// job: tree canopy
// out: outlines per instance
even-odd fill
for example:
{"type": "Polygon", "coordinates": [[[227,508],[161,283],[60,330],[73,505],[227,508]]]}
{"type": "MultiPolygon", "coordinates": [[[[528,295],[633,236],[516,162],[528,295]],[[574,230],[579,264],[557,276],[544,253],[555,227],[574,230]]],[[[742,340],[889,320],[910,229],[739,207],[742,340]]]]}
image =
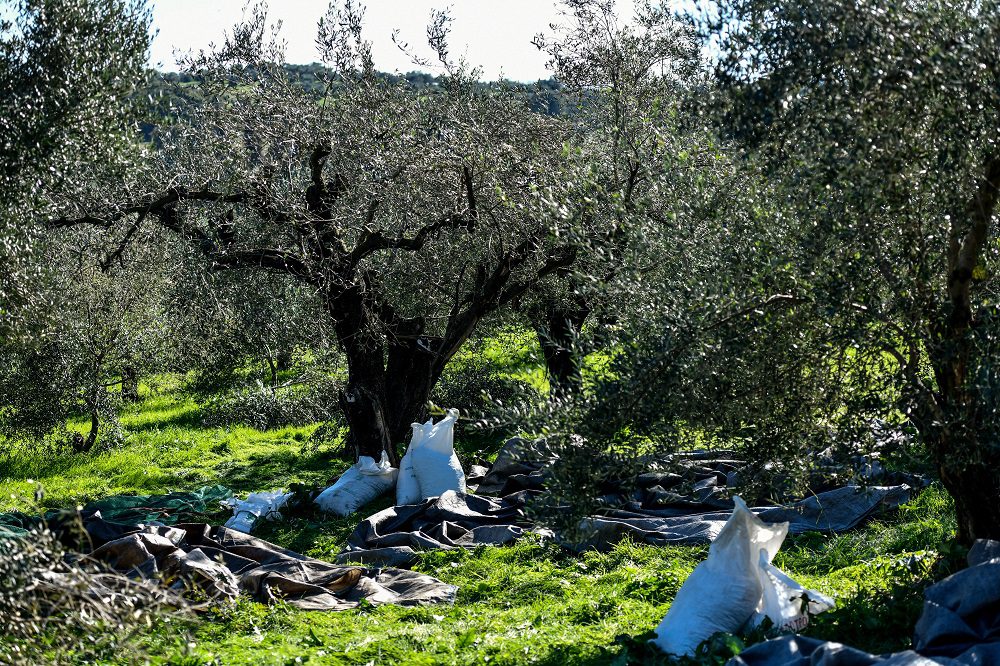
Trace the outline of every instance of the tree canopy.
{"type": "Polygon", "coordinates": [[[87,165],[113,162],[126,141],[131,93],[143,76],[149,42],[149,13],[141,0],[114,0],[98,3],[87,0],[20,0],[10,4],[12,19],[0,21],[0,331],[11,333],[15,325],[24,326],[25,308],[45,300],[34,284],[40,279],[37,263],[29,261],[33,228],[31,213],[45,202],[42,192],[49,186],[78,177],[87,165]]]}
{"type": "Polygon", "coordinates": [[[319,46],[336,73],[320,95],[291,84],[279,65],[280,55],[266,39],[266,15],[259,11],[215,52],[194,57],[187,65],[198,77],[206,100],[164,131],[155,158],[126,175],[125,187],[95,179],[63,200],[61,217],[50,222],[55,227],[90,225],[125,236],[146,223],[170,230],[199,250],[213,270],[256,270],[283,274],[311,288],[326,310],[348,362],[349,379],[342,401],[357,450],[370,455],[393,449],[424,410],[428,395],[447,363],[482,321],[526,292],[541,279],[573,264],[580,250],[574,234],[589,214],[589,167],[561,119],[532,112],[523,98],[500,86],[485,90],[468,69],[447,59],[445,22],[432,26],[431,41],[448,75],[432,93],[377,76],[356,7],[334,8],[320,28],[319,46]]]}
{"type": "MultiPolygon", "coordinates": [[[[438,74],[379,74],[357,3],[335,1],[317,28],[320,66],[289,66],[260,5],[216,47],[187,57],[179,75],[144,76],[149,17],[141,2],[24,1],[0,32],[0,315],[3,325],[32,320],[45,343],[18,344],[2,356],[11,377],[26,377],[47,362],[70,388],[38,398],[61,418],[85,404],[94,415],[108,385],[133,383],[137,359],[154,357],[149,347],[172,346],[161,366],[233,374],[248,362],[267,364],[272,393],[292,350],[344,355],[338,400],[354,455],[393,456],[459,351],[490,326],[523,326],[536,333],[552,391],[509,391],[529,400],[497,418],[533,436],[553,467],[545,511],[569,523],[590,507],[604,474],[620,475],[649,456],[710,443],[734,449],[753,464],[741,482],[745,491],[776,502],[807,489],[819,464],[877,454],[895,464],[929,465],[956,500],[961,539],[1000,535],[996,279],[1000,248],[994,220],[1000,182],[996,133],[1000,103],[1000,4],[991,1],[716,0],[681,14],[641,1],[631,22],[615,15],[611,0],[566,0],[561,22],[534,40],[551,60],[554,79],[532,89],[502,81],[484,84],[475,68],[450,54],[448,12],[433,12],[426,32],[431,58],[414,61],[438,74]],[[144,116],[135,112],[141,93],[174,87],[144,116]],[[117,341],[95,366],[93,350],[110,335],[117,341]],[[95,306],[75,318],[68,301],[95,306]],[[31,275],[46,275],[48,288],[32,286],[31,275]]],[[[7,396],[0,417],[41,414],[7,396]]]]}

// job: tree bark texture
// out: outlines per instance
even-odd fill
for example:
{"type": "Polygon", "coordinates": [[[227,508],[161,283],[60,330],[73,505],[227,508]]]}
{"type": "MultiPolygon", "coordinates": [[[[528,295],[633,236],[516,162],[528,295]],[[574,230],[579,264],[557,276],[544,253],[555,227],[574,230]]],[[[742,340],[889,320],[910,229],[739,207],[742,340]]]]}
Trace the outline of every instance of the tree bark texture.
{"type": "MultiPolygon", "coordinates": [[[[954,498],[957,524],[958,540],[965,545],[970,545],[977,539],[1000,539],[1000,455],[986,455],[966,465],[957,465],[946,459],[939,461],[939,469],[942,482],[948,492],[954,498]]],[[[955,442],[943,441],[942,445],[953,450],[955,442]]],[[[980,444],[974,448],[989,448],[994,445],[984,447],[980,444]]]]}
{"type": "Polygon", "coordinates": [[[130,364],[126,364],[122,370],[122,384],[121,397],[123,402],[128,403],[134,403],[139,401],[139,374],[135,367],[130,364]]]}
{"type": "Polygon", "coordinates": [[[576,347],[576,343],[591,310],[583,300],[578,299],[568,303],[554,303],[543,311],[541,316],[536,320],[534,328],[545,359],[545,368],[554,392],[578,391],[583,388],[583,361],[576,347]]]}
{"type": "Polygon", "coordinates": [[[548,377],[553,390],[557,392],[570,392],[582,389],[582,361],[576,349],[576,342],[592,310],[582,302],[563,304],[556,304],[546,309],[541,317],[536,320],[534,327],[542,350],[548,377]]]}
{"type": "Polygon", "coordinates": [[[989,441],[991,428],[983,427],[997,417],[986,412],[992,409],[970,375],[970,367],[977,363],[973,329],[977,324],[972,302],[973,273],[980,259],[1000,192],[1000,157],[987,161],[984,175],[964,211],[952,216],[955,223],[947,254],[948,268],[947,301],[942,309],[930,315],[930,343],[927,350],[936,382],[936,391],[925,392],[916,420],[938,468],[941,481],[955,502],[959,541],[967,545],[980,538],[1000,539],[1000,449],[997,442],[989,441]]]}
{"type": "Polygon", "coordinates": [[[392,463],[398,466],[400,455],[399,449],[409,433],[411,423],[424,420],[427,415],[426,405],[439,373],[434,370],[438,358],[414,344],[410,345],[393,343],[387,350],[387,363],[382,363],[382,354],[368,350],[354,350],[348,354],[349,376],[348,384],[341,396],[341,406],[349,426],[349,442],[358,455],[379,459],[383,450],[387,452],[392,463]]]}
{"type": "Polygon", "coordinates": [[[377,460],[385,450],[394,465],[398,465],[400,457],[398,448],[410,431],[411,422],[425,419],[427,400],[445,365],[455,352],[442,348],[441,340],[422,335],[424,325],[421,319],[394,319],[393,334],[388,336],[379,333],[379,322],[373,319],[373,306],[366,290],[355,288],[342,291],[329,301],[329,311],[334,320],[336,334],[348,360],[348,383],[341,396],[341,406],[349,426],[349,442],[359,456],[370,456],[377,460]]]}

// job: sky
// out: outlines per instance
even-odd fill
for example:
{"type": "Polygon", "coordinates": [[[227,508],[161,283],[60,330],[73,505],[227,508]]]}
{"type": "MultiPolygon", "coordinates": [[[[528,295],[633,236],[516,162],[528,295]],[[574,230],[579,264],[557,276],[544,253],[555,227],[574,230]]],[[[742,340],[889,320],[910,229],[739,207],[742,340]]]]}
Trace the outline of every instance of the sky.
{"type": "MultiPolygon", "coordinates": [[[[452,7],[451,51],[455,56],[464,55],[471,64],[483,67],[483,79],[494,79],[501,75],[511,80],[532,81],[551,76],[545,68],[546,58],[530,42],[538,32],[548,32],[549,24],[559,19],[554,0],[368,0],[365,25],[366,38],[372,42],[375,65],[382,71],[403,73],[419,69],[391,41],[394,28],[400,29],[400,37],[424,57],[431,55],[426,47],[425,29],[432,8],[452,7]]],[[[153,27],[158,31],[151,49],[151,65],[160,70],[177,71],[173,50],[188,51],[206,48],[211,42],[221,43],[223,33],[242,17],[246,0],[153,0],[153,27]]],[[[319,59],[314,44],[317,22],[326,10],[329,0],[271,0],[269,18],[282,21],[281,35],[287,43],[286,60],[291,63],[312,63],[319,59]]],[[[633,0],[616,0],[620,17],[632,16],[633,0]]]]}

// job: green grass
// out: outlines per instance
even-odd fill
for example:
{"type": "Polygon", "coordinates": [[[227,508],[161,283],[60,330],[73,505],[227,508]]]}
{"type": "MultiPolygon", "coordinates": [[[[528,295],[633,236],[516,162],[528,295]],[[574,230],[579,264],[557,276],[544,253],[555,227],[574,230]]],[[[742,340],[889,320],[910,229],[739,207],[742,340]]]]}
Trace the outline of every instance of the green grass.
{"type": "MultiPolygon", "coordinates": [[[[607,663],[615,636],[654,627],[681,583],[704,551],[690,548],[654,549],[623,544],[606,554],[590,553],[572,558],[556,547],[528,539],[512,547],[426,554],[418,569],[460,586],[455,606],[404,608],[390,606],[338,613],[303,613],[286,607],[268,608],[247,601],[214,613],[211,620],[198,624],[193,637],[201,663],[216,661],[225,664],[288,664],[298,658],[308,663],[353,664],[568,664],[607,663]]],[[[190,648],[173,644],[163,631],[150,640],[154,652],[174,652],[169,658],[177,659],[190,648]]]]}
{"type": "MultiPolygon", "coordinates": [[[[609,552],[572,553],[530,537],[511,547],[427,553],[415,568],[459,587],[455,606],[407,608],[388,606],[337,613],[303,612],[283,605],[268,607],[246,600],[205,613],[192,623],[160,622],[139,638],[154,664],[604,664],[649,663],[661,660],[645,644],[646,635],[659,623],[680,585],[708,550],[704,547],[654,547],[621,542],[609,552]]],[[[326,450],[305,446],[314,426],[261,431],[245,428],[201,428],[198,405],[169,386],[128,409],[121,419],[127,437],[122,447],[86,455],[65,454],[40,456],[17,450],[0,463],[0,509],[27,507],[19,498],[33,495],[36,480],[45,488],[43,507],[69,506],[116,493],[159,493],[221,482],[239,492],[287,486],[293,481],[320,485],[345,466],[326,450]]],[[[954,570],[964,553],[953,545],[954,524],[950,502],[941,489],[931,487],[894,517],[842,535],[808,534],[789,538],[775,562],[805,585],[838,597],[840,608],[814,620],[807,633],[879,652],[906,648],[920,607],[923,587],[954,570]]],[[[362,515],[336,519],[314,511],[282,521],[265,523],[258,536],[321,559],[333,559],[362,515]]],[[[135,654],[114,657],[109,663],[135,663],[135,654]]],[[[390,504],[386,498],[366,508],[364,516],[390,504]]]]}
{"type": "MultiPolygon", "coordinates": [[[[507,326],[475,344],[467,345],[451,360],[451,364],[460,365],[475,356],[484,359],[502,375],[527,383],[542,393],[547,393],[550,387],[537,334],[531,329],[515,326],[507,326]]],[[[608,374],[613,353],[609,351],[597,351],[589,354],[584,358],[582,372],[585,382],[590,382],[596,377],[608,374]]]]}
{"type": "MultiPolygon", "coordinates": [[[[152,395],[125,410],[120,419],[126,434],[126,445],[87,454],[39,454],[29,449],[16,449],[0,460],[0,511],[19,507],[19,498],[32,495],[36,486],[31,481],[40,483],[45,493],[40,506],[47,508],[70,506],[113,494],[151,494],[221,483],[237,491],[245,491],[286,486],[292,482],[321,484],[347,465],[331,459],[327,450],[305,446],[316,425],[260,431],[248,427],[205,428],[200,425],[198,408],[192,399],[173,393],[152,395]]],[[[84,429],[83,421],[70,423],[70,428],[84,429]]]]}
{"type": "Polygon", "coordinates": [[[532,330],[508,325],[489,337],[464,346],[450,361],[451,366],[461,366],[474,358],[484,360],[500,374],[526,383],[543,393],[549,391],[549,384],[542,358],[542,352],[536,335],[532,330]]]}
{"type": "MultiPolygon", "coordinates": [[[[532,538],[510,547],[427,553],[415,568],[460,587],[454,607],[402,608],[389,606],[337,613],[300,612],[288,607],[269,608],[247,600],[209,614],[183,643],[174,640],[172,631],[162,627],[146,638],[150,652],[163,655],[164,663],[276,664],[584,664],[647,663],[652,653],[642,643],[664,615],[681,584],[707,553],[707,547],[654,547],[623,542],[607,553],[589,552],[578,555],[532,538]]],[[[778,563],[805,585],[837,597],[841,607],[816,620],[805,633],[881,652],[904,649],[920,610],[922,589],[955,567],[956,553],[925,551],[926,545],[944,549],[951,535],[947,501],[940,490],[926,491],[912,508],[891,521],[877,522],[852,534],[835,536],[810,535],[789,539],[778,563]],[[920,542],[922,554],[912,557],[911,544],[920,542]]],[[[316,557],[331,557],[353,525],[353,519],[324,523],[302,518],[268,527],[262,535],[285,545],[314,545],[301,549],[316,557]]]]}

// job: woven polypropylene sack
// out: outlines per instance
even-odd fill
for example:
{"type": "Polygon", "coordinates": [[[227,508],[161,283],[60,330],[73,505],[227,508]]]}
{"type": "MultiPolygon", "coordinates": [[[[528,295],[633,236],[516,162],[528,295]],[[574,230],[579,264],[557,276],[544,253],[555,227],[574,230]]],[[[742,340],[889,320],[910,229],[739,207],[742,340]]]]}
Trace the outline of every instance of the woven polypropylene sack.
{"type": "Polygon", "coordinates": [[[344,473],[333,485],[323,491],[314,501],[323,510],[343,516],[349,515],[393,488],[399,471],[389,464],[387,453],[383,451],[380,462],[376,463],[373,458],[366,456],[360,457],[358,462],[344,473]]]}
{"type": "Polygon", "coordinates": [[[454,449],[454,428],[459,412],[453,409],[448,411],[446,417],[425,432],[423,439],[411,452],[413,469],[420,487],[421,499],[439,496],[450,490],[461,494],[467,491],[465,475],[454,449]]]}
{"type": "Polygon", "coordinates": [[[816,613],[831,608],[834,602],[823,595],[804,588],[771,563],[788,533],[789,523],[767,524],[751,512],[741,498],[734,497],[734,512],[710,547],[709,557],[697,567],[679,591],[665,617],[656,630],[657,638],[652,641],[665,652],[678,655],[693,655],[701,642],[718,632],[735,632],[748,623],[754,624],[768,616],[779,629],[801,629],[808,620],[807,610],[816,613]]]}
{"type": "Polygon", "coordinates": [[[413,452],[423,439],[426,430],[430,428],[432,421],[428,421],[427,425],[418,423],[411,424],[412,432],[411,439],[407,450],[400,463],[400,470],[396,485],[396,505],[414,504],[420,502],[422,498],[420,486],[413,464],[413,452]]]}

